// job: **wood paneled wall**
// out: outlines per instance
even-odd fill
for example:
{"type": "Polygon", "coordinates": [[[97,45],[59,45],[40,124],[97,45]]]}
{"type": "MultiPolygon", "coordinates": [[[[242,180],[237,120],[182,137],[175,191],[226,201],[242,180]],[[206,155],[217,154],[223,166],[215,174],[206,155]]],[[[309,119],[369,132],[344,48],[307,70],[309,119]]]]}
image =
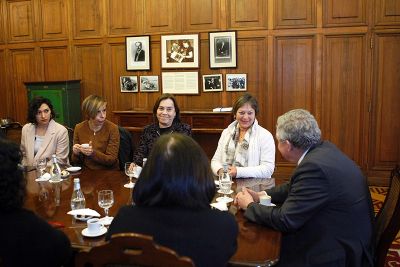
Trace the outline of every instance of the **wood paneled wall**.
{"type": "MultiPolygon", "coordinates": [[[[200,33],[200,62],[199,75],[217,73],[246,73],[248,78],[248,91],[258,98],[260,105],[259,123],[274,133],[277,116],[293,108],[306,108],[314,114],[319,122],[325,139],[331,140],[359,165],[373,184],[387,184],[388,172],[393,165],[400,162],[399,120],[400,114],[400,5],[398,0],[0,0],[0,116],[13,118],[23,123],[26,121],[27,98],[24,82],[76,79],[82,79],[82,97],[92,94],[99,94],[105,97],[109,103],[108,110],[128,110],[145,111],[150,110],[159,93],[121,93],[119,87],[119,76],[126,75],[161,75],[160,58],[160,36],[168,34],[200,33]],[[237,30],[238,64],[237,69],[209,69],[209,56],[208,31],[237,30]],[[125,36],[151,35],[151,71],[125,71],[125,36]]],[[[182,110],[205,111],[217,106],[229,106],[241,93],[231,92],[205,93],[200,91],[198,95],[177,95],[182,110]]],[[[277,177],[284,177],[293,169],[293,165],[286,163],[277,152],[277,177]]],[[[114,120],[110,111],[108,117],[114,120]]]]}

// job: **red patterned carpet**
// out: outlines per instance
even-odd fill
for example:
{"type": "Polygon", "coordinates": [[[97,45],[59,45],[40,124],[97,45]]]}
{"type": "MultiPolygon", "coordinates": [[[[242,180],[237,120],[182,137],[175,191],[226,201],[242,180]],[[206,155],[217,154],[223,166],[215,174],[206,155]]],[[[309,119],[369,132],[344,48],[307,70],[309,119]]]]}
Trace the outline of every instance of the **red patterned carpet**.
{"type": "MultiPolygon", "coordinates": [[[[394,267],[400,267],[400,232],[392,244],[391,248],[389,250],[385,266],[394,267]]],[[[377,213],[382,206],[384,200],[387,192],[387,187],[382,187],[370,186],[370,190],[373,201],[373,202],[375,213],[377,213]]]]}

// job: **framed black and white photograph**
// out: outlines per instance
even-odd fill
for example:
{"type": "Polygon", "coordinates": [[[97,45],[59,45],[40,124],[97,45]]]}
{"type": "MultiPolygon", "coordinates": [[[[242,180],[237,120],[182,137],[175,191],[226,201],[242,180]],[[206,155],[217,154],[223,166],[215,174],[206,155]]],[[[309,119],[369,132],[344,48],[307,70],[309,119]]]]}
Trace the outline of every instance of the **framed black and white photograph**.
{"type": "Polygon", "coordinates": [[[121,76],[120,79],[120,84],[121,92],[138,92],[138,89],[137,76],[121,76]]]}
{"type": "Polygon", "coordinates": [[[161,64],[162,68],[199,68],[199,34],[189,34],[187,35],[169,35],[161,36],[161,64]]]}
{"type": "Polygon", "coordinates": [[[237,60],[236,37],[236,31],[229,31],[227,32],[210,32],[209,34],[210,64],[210,68],[237,68],[237,60]]]}
{"type": "Polygon", "coordinates": [[[210,75],[203,75],[203,91],[206,92],[211,92],[222,91],[223,89],[223,87],[222,74],[212,74],[210,75]]]}
{"type": "Polygon", "coordinates": [[[158,80],[158,76],[140,76],[140,91],[143,92],[158,92],[159,90],[158,80]]]}
{"type": "Polygon", "coordinates": [[[150,70],[150,36],[134,36],[130,37],[126,37],[126,70],[150,70]]]}
{"type": "Polygon", "coordinates": [[[247,89],[247,75],[245,74],[226,74],[226,91],[246,91],[247,89]]]}

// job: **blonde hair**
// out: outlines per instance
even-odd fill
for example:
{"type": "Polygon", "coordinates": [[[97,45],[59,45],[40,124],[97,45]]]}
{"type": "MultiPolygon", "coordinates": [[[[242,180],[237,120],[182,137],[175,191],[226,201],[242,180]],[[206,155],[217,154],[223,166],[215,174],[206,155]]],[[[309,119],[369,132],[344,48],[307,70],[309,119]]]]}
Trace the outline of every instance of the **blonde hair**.
{"type": "Polygon", "coordinates": [[[82,103],[82,111],[88,120],[89,119],[94,119],[97,115],[98,110],[103,106],[107,104],[103,98],[99,96],[95,95],[91,95],[87,97],[86,97],[82,103]]]}

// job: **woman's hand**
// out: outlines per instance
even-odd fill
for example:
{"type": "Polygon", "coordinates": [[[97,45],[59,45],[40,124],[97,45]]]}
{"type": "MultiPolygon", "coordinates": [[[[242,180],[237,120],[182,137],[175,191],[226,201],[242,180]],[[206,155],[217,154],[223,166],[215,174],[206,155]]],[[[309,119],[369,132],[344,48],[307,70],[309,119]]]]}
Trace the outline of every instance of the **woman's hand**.
{"type": "Polygon", "coordinates": [[[234,167],[233,165],[229,167],[228,166],[228,171],[229,175],[233,178],[236,178],[237,173],[237,169],[235,165],[234,167]]]}

